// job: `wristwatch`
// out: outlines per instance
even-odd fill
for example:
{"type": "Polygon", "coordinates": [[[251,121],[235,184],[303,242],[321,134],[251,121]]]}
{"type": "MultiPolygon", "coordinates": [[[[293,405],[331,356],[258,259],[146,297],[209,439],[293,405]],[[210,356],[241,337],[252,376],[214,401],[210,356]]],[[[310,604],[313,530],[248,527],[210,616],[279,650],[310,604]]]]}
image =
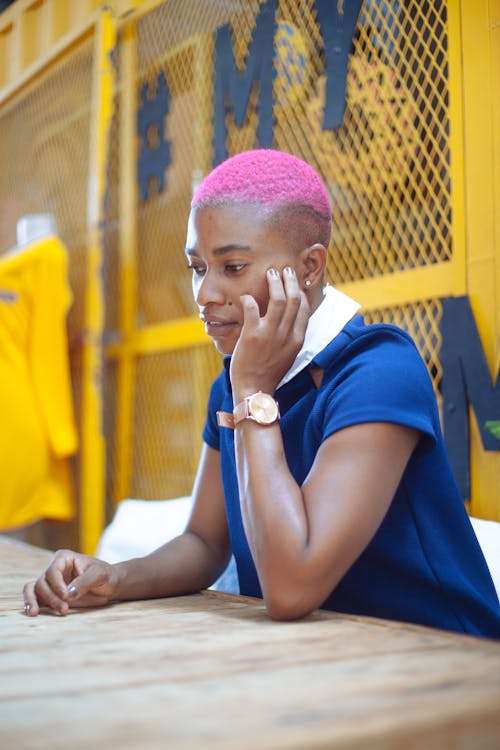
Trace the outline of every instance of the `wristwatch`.
{"type": "Polygon", "coordinates": [[[261,425],[267,426],[276,423],[280,417],[278,402],[270,395],[260,391],[247,397],[236,406],[233,411],[234,423],[235,426],[244,419],[250,419],[261,425]]]}

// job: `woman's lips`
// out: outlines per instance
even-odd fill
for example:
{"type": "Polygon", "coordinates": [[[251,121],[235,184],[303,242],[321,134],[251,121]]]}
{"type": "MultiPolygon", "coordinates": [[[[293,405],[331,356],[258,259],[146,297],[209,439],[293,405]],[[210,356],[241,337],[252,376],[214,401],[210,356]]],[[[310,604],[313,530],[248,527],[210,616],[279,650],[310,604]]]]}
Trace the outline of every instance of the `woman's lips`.
{"type": "Polygon", "coordinates": [[[213,338],[224,336],[233,331],[234,327],[238,324],[234,322],[224,321],[220,321],[208,319],[204,321],[206,333],[213,338]]]}

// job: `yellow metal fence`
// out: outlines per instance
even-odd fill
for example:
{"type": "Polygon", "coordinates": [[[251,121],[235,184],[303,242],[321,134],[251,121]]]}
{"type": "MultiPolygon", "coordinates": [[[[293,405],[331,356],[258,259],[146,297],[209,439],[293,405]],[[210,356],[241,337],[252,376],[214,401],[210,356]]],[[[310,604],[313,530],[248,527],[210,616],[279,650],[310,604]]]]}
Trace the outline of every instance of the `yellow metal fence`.
{"type": "MultiPolygon", "coordinates": [[[[328,264],[328,279],[363,303],[368,319],[393,321],[410,331],[427,363],[441,404],[441,298],[470,293],[468,252],[476,237],[466,235],[466,219],[473,210],[464,188],[468,154],[463,132],[470,116],[464,98],[470,91],[463,56],[471,34],[498,42],[498,33],[490,30],[495,4],[482,1],[363,0],[355,28],[346,81],[345,113],[340,127],[325,129],[323,120],[328,84],[328,63],[317,1],[187,0],[66,4],[65,16],[58,15],[58,0],[21,1],[0,22],[0,132],[0,253],[13,245],[15,222],[23,214],[46,212],[55,215],[59,235],[68,248],[75,302],[69,318],[70,354],[83,448],[75,470],[79,480],[81,546],[91,551],[116,502],[124,497],[165,498],[189,493],[199,453],[206,395],[221,363],[196,318],[182,251],[192,189],[214,162],[216,42],[222,27],[228,26],[233,58],[243,77],[251,61],[262,12],[273,10],[273,146],[302,156],[320,172],[330,192],[335,226],[328,264]],[[31,33],[37,39],[37,54],[22,52],[31,33]],[[482,13],[489,26],[481,26],[474,14],[482,13]],[[42,36],[40,19],[51,23],[42,36]],[[463,21],[475,17],[464,32],[463,21]]],[[[229,107],[224,117],[228,155],[256,145],[261,126],[262,86],[253,85],[242,124],[229,107]]],[[[498,491],[478,480],[477,465],[487,460],[487,478],[499,477],[499,454],[484,455],[478,435],[472,435],[474,513],[500,519],[498,491]]],[[[493,374],[498,368],[496,291],[485,306],[475,298],[477,279],[471,297],[493,374]]],[[[493,256],[499,241],[490,237],[493,256]]]]}

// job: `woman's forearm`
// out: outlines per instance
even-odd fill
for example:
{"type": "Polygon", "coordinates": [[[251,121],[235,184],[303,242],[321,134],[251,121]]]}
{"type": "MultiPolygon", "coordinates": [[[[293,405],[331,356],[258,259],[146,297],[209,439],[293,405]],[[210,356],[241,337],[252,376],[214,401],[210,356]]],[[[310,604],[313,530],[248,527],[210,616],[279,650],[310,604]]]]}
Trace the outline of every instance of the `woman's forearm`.
{"type": "Polygon", "coordinates": [[[145,557],[136,558],[115,564],[118,580],[116,590],[116,599],[122,600],[141,599],[180,595],[198,591],[211,585],[224,570],[227,560],[218,557],[202,538],[191,532],[187,531],[156,550],[145,557]]]}
{"type": "Polygon", "coordinates": [[[296,565],[302,567],[307,550],[309,533],[307,516],[301,490],[291,474],[286,460],[279,426],[263,427],[255,424],[248,420],[236,428],[235,442],[239,492],[244,528],[264,592],[270,588],[281,588],[286,581],[293,580],[292,570],[296,565]]]}

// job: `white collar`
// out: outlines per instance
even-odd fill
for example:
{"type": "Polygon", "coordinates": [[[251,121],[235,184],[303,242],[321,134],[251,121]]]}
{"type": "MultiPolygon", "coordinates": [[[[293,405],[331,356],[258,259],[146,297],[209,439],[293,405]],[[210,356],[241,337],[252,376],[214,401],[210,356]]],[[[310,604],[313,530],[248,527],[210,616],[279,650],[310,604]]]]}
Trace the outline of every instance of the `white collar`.
{"type": "Polygon", "coordinates": [[[312,361],[317,354],[325,348],[327,344],[331,342],[360,309],[361,305],[351,298],[327,284],[324,290],[322,302],[309,319],[303,344],[292,366],[279,383],[278,388],[285,384],[312,361]]]}

